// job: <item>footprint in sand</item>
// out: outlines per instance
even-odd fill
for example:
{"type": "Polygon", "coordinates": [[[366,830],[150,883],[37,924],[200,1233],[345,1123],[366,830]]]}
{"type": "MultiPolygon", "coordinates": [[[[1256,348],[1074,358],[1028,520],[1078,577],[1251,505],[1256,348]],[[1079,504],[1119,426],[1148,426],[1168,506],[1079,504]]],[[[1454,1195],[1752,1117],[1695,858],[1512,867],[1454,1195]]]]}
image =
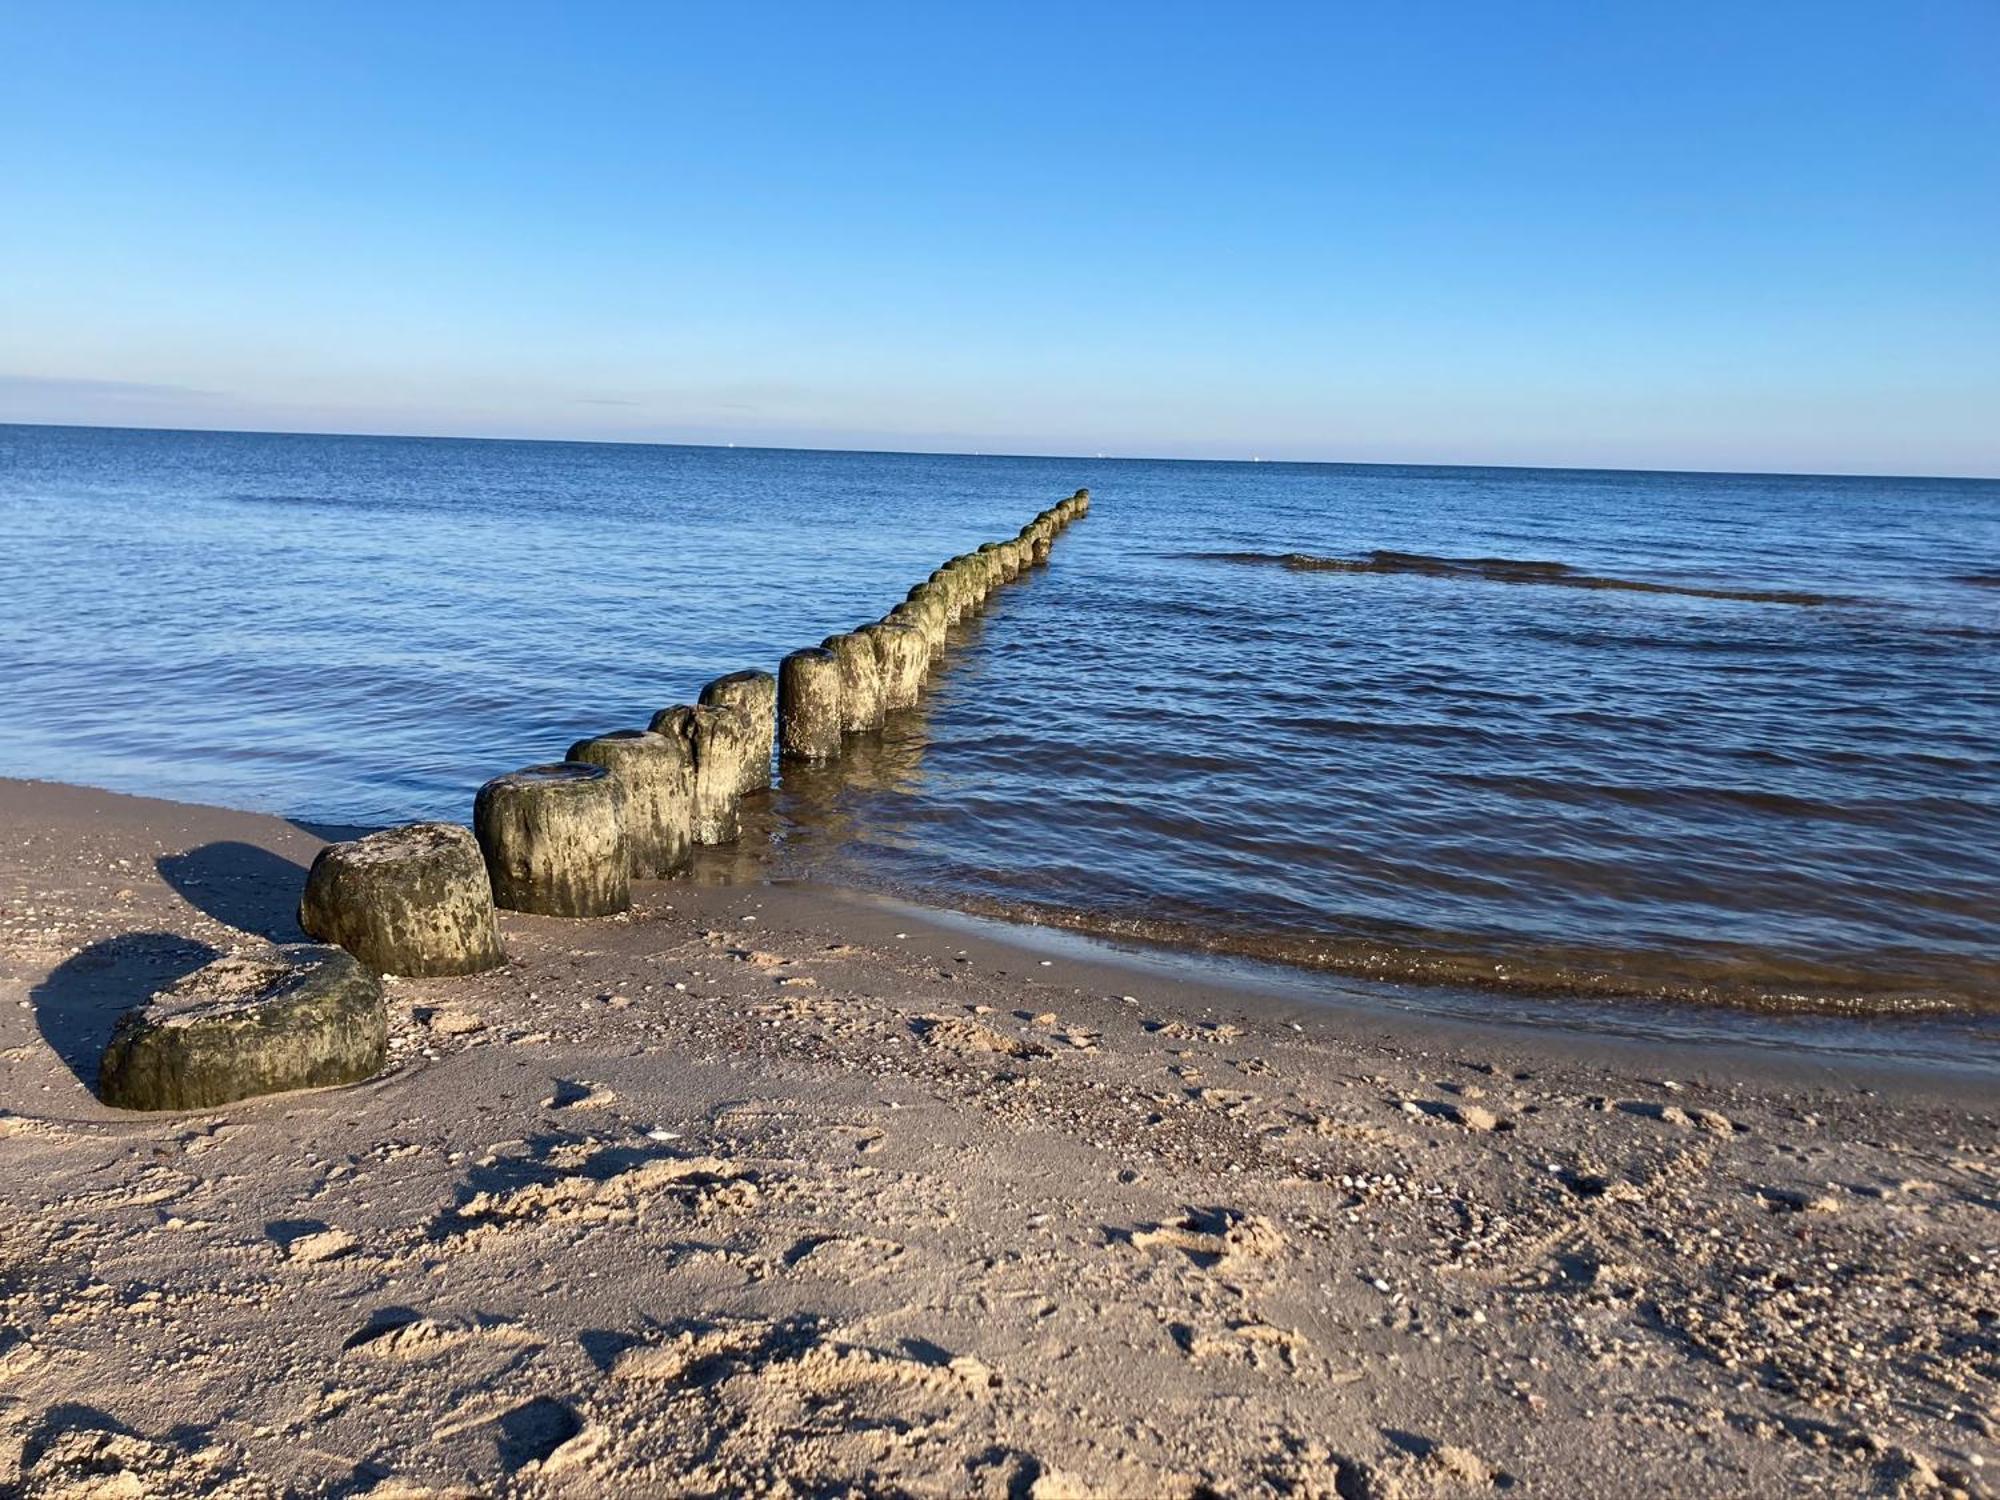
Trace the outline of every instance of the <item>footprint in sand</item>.
{"type": "Polygon", "coordinates": [[[359,1242],[353,1235],[318,1220],[278,1220],[265,1225],[265,1233],[286,1260],[294,1264],[316,1265],[352,1254],[358,1250],[359,1242]]]}
{"type": "Polygon", "coordinates": [[[603,1148],[589,1154],[573,1169],[516,1187],[482,1190],[441,1214],[434,1231],[439,1239],[539,1224],[633,1222],[654,1200],[665,1200],[697,1213],[747,1210],[760,1196],[758,1175],[734,1160],[712,1156],[684,1157],[643,1155],[623,1148],[603,1148]]]}
{"type": "Polygon", "coordinates": [[[551,1094],[540,1101],[542,1109],[590,1109],[607,1107],[616,1101],[617,1094],[605,1086],[584,1080],[573,1080],[556,1079],[551,1094]]]}
{"type": "Polygon", "coordinates": [[[343,1352],[352,1352],[371,1359],[418,1362],[473,1344],[504,1348],[534,1345],[539,1342],[533,1335],[508,1320],[475,1317],[458,1320],[436,1319],[418,1315],[406,1309],[389,1309],[378,1313],[343,1342],[343,1352]]]}
{"type": "Polygon", "coordinates": [[[1203,1331],[1187,1324],[1174,1324],[1169,1331],[1176,1345],[1195,1363],[1217,1361],[1246,1363],[1258,1370],[1297,1375],[1310,1355],[1310,1343],[1298,1332],[1256,1320],[1233,1320],[1220,1329],[1203,1331]]]}
{"type": "Polygon", "coordinates": [[[1023,1059],[1048,1057],[1052,1055],[1047,1047],[1024,1038],[1010,1037],[982,1023],[964,1018],[941,1015],[927,1015],[913,1019],[911,1025],[921,1040],[929,1046],[962,1057],[997,1055],[1023,1059]]]}
{"type": "Polygon", "coordinates": [[[1283,1254],[1287,1245],[1280,1231],[1264,1217],[1221,1207],[1192,1210],[1177,1223],[1158,1225],[1132,1233],[1129,1242],[1139,1249],[1168,1248],[1178,1250],[1203,1269],[1232,1268],[1241,1262],[1269,1260],[1283,1254]]]}
{"type": "Polygon", "coordinates": [[[801,1318],[778,1322],[746,1318],[682,1324],[645,1343],[626,1348],[611,1362],[610,1375],[615,1382],[670,1386],[701,1386],[715,1391],[738,1379],[750,1376],[758,1386],[790,1388],[816,1402],[878,1390],[919,1390],[956,1398],[986,1394],[1003,1383],[1000,1375],[980,1360],[927,1346],[916,1352],[884,1351],[831,1337],[816,1320],[801,1318]]]}
{"type": "Polygon", "coordinates": [[[785,1253],[784,1262],[788,1269],[849,1283],[887,1274],[907,1255],[906,1246],[896,1241],[867,1235],[824,1235],[801,1239],[785,1253]]]}

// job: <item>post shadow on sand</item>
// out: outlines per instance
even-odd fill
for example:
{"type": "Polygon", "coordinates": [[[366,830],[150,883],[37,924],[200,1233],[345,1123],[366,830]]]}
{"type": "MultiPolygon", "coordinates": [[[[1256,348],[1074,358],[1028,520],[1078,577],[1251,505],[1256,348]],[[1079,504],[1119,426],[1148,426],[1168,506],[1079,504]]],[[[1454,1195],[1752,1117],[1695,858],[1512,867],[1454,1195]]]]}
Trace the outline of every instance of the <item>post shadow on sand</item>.
{"type": "Polygon", "coordinates": [[[219,956],[213,947],[172,932],[139,932],[92,943],[61,964],[29,992],[36,1023],[46,1043],[87,1089],[95,1093],[101,1055],[119,1015],[146,1002],[151,995],[219,956]]]}
{"type": "Polygon", "coordinates": [[[241,931],[285,944],[306,941],[297,923],[297,905],[304,887],[307,870],[293,861],[260,846],[239,841],[217,841],[180,853],[163,856],[155,863],[160,874],[185,900],[216,920],[241,931]]]}

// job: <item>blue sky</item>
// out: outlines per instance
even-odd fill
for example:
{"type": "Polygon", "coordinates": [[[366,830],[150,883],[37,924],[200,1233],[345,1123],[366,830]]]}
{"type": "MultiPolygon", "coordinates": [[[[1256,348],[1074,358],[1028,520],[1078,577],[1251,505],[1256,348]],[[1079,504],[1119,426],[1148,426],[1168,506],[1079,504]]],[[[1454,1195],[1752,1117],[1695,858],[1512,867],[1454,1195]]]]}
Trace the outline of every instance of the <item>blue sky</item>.
{"type": "Polygon", "coordinates": [[[0,4],[7,72],[0,115],[0,420],[1022,452],[2000,474],[2000,0],[1534,3],[903,5],[0,4]]]}

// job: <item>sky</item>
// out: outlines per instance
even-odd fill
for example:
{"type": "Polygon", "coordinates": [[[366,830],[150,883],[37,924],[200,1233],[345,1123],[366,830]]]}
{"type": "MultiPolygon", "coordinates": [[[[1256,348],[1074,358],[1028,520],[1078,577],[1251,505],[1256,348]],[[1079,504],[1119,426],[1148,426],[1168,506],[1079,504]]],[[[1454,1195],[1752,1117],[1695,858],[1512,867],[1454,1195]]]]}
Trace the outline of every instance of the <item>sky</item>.
{"type": "Polygon", "coordinates": [[[1574,0],[1376,0],[1372,3],[756,4],[231,4],[0,0],[0,421],[1027,453],[2000,475],[2000,0],[1574,0]]]}

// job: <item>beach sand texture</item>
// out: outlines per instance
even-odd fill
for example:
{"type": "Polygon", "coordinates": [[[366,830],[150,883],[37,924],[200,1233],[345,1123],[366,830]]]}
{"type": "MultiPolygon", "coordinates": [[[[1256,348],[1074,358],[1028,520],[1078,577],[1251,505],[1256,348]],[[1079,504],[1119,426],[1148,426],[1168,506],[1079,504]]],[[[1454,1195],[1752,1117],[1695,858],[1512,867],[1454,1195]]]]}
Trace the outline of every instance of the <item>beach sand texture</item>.
{"type": "Polygon", "coordinates": [[[390,982],[393,1066],[369,1084],[160,1117],[107,1110],[84,1085],[116,1013],[214,955],[296,936],[290,913],[319,837],[279,819],[12,781],[0,801],[0,1492],[41,1495],[884,1494],[1008,1496],[1989,1493],[2000,1466],[2000,1139],[1990,1092],[1944,1080],[1296,1009],[999,943],[843,892],[762,883],[639,885],[630,915],[588,924],[502,913],[508,966],[476,977],[390,982]]]}

